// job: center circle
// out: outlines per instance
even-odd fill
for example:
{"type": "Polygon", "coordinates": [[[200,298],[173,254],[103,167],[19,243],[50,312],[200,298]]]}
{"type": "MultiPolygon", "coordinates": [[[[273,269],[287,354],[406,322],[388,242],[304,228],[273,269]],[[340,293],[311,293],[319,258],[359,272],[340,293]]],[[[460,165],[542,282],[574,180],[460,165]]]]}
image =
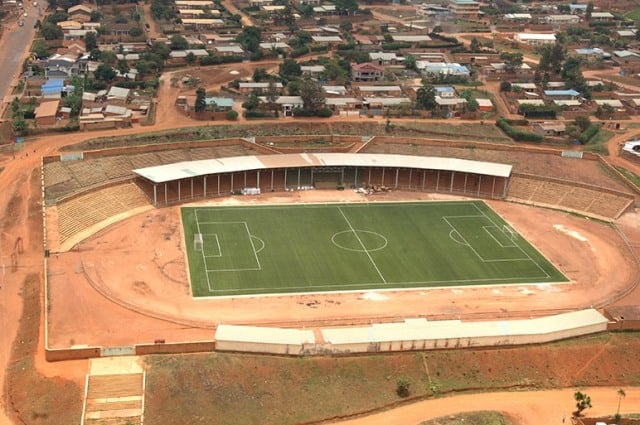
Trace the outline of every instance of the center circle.
{"type": "Polygon", "coordinates": [[[365,230],[348,230],[336,233],[332,237],[332,242],[338,247],[349,251],[360,252],[371,252],[384,249],[388,245],[388,240],[382,235],[376,232],[365,230]]]}

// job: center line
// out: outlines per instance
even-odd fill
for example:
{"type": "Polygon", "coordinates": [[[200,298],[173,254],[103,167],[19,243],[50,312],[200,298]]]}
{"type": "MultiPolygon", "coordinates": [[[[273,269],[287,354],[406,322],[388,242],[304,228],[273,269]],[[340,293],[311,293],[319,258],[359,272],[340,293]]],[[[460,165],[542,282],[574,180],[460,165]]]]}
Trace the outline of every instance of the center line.
{"type": "Polygon", "coordinates": [[[373,266],[377,272],[383,283],[388,283],[384,277],[366,248],[364,244],[358,235],[356,231],[344,213],[339,206],[338,209],[347,223],[351,230],[354,234],[361,246],[364,252],[365,252],[373,266]]]}

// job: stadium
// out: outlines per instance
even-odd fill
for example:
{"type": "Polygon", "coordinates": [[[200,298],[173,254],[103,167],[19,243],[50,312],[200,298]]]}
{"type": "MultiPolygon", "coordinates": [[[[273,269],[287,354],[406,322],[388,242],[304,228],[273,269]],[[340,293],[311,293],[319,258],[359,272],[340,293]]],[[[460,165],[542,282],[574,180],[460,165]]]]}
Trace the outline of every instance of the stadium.
{"type": "Polygon", "coordinates": [[[298,354],[380,351],[540,342],[606,329],[608,320],[592,308],[614,304],[637,285],[635,244],[630,242],[628,221],[639,194],[599,156],[552,149],[475,143],[463,146],[443,141],[404,138],[340,136],[341,146],[316,149],[279,149],[278,138],[232,139],[162,143],[84,151],[42,158],[46,264],[46,355],[51,360],[117,355],[225,350],[298,354]]]}

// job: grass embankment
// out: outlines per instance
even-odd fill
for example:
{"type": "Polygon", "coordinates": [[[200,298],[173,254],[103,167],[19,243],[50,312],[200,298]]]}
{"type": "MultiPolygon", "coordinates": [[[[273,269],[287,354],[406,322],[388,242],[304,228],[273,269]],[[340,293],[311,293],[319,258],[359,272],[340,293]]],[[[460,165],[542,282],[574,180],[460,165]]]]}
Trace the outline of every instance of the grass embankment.
{"type": "Polygon", "coordinates": [[[145,420],[147,425],[210,424],[213,417],[216,425],[271,424],[283,425],[318,422],[337,416],[346,416],[391,407],[406,400],[396,395],[397,382],[401,377],[410,383],[410,398],[423,398],[465,391],[595,386],[600,385],[623,386],[640,384],[640,365],[635,354],[640,352],[640,333],[605,333],[541,346],[480,349],[430,351],[423,353],[409,353],[347,357],[293,358],[216,353],[178,356],[152,356],[145,359],[148,365],[145,420]]]}
{"type": "Polygon", "coordinates": [[[305,136],[336,134],[342,135],[412,137],[458,140],[466,142],[475,141],[498,143],[510,143],[510,139],[492,125],[476,123],[460,123],[456,125],[428,120],[406,120],[390,119],[393,125],[388,130],[385,122],[371,120],[363,118],[362,120],[341,122],[304,122],[257,124],[235,124],[210,126],[188,127],[161,132],[153,132],[137,135],[120,136],[91,139],[77,144],[65,146],[62,150],[67,151],[89,150],[151,144],[173,143],[183,141],[202,141],[216,139],[258,136],[285,136],[298,135],[305,136]]]}
{"type": "Polygon", "coordinates": [[[622,174],[637,187],[640,188],[640,176],[639,176],[632,172],[624,168],[616,166],[615,168],[622,174]]]}
{"type": "Polygon", "coordinates": [[[480,411],[476,412],[472,412],[461,414],[446,416],[423,422],[419,425],[512,425],[513,423],[500,413],[491,411],[480,411]]]}

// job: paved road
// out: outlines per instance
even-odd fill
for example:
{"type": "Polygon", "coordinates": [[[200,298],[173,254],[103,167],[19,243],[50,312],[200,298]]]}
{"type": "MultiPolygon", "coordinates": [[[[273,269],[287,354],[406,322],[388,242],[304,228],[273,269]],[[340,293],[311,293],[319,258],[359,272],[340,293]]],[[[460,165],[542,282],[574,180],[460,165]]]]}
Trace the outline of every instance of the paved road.
{"type": "Polygon", "coordinates": [[[25,11],[20,10],[20,16],[16,13],[14,18],[6,25],[0,41],[0,57],[3,58],[0,68],[0,98],[3,99],[2,109],[11,101],[11,94],[12,88],[15,84],[14,78],[20,75],[22,64],[30,48],[33,37],[35,33],[34,25],[40,14],[40,7],[35,7],[30,3],[25,0],[25,11]],[[18,19],[24,20],[24,26],[18,26],[18,19]],[[21,12],[27,12],[27,17],[23,16],[21,12]]]}

